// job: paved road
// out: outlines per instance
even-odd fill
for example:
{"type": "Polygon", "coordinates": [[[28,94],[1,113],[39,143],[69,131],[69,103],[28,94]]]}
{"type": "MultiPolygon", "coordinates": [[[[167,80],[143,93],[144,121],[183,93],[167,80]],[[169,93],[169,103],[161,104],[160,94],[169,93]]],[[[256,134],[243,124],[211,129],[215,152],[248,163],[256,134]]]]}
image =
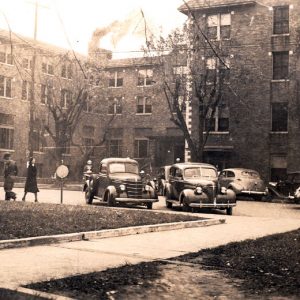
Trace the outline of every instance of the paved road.
{"type": "MultiPolygon", "coordinates": [[[[234,210],[234,215],[237,216],[263,217],[284,218],[300,218],[300,204],[271,203],[254,201],[242,201],[238,201],[237,207],[234,210]]],[[[63,197],[63,204],[80,205],[86,205],[84,198],[84,193],[80,191],[74,191],[64,190],[63,197]]],[[[46,189],[40,189],[40,193],[38,195],[40,202],[45,203],[55,203],[59,204],[61,200],[61,194],[60,190],[46,189]]],[[[164,197],[159,197],[159,202],[154,204],[153,209],[157,210],[180,211],[180,209],[176,209],[170,210],[165,207],[164,197]]],[[[23,188],[15,188],[15,192],[17,193],[17,201],[20,201],[23,195],[23,188]]],[[[34,195],[29,193],[27,197],[26,201],[30,202],[34,202],[34,195]]],[[[210,213],[221,215],[225,215],[225,212],[216,210],[210,213]]],[[[4,195],[3,190],[1,187],[0,197],[3,201],[4,195]]],[[[203,210],[202,213],[209,213],[209,210],[203,210]]],[[[93,204],[99,205],[96,200],[93,204]]]]}

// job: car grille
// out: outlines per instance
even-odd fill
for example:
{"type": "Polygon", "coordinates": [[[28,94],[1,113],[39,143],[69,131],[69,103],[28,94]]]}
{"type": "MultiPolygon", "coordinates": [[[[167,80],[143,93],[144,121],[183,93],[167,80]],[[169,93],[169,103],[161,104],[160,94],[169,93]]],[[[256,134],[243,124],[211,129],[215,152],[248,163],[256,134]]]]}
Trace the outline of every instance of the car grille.
{"type": "Polygon", "coordinates": [[[137,181],[131,180],[124,180],[123,183],[124,184],[126,185],[127,194],[129,198],[141,198],[142,196],[143,185],[141,180],[137,181]]]}
{"type": "Polygon", "coordinates": [[[208,185],[204,187],[203,186],[203,190],[208,196],[209,200],[213,200],[215,197],[217,193],[217,186],[215,185],[208,185]]]}

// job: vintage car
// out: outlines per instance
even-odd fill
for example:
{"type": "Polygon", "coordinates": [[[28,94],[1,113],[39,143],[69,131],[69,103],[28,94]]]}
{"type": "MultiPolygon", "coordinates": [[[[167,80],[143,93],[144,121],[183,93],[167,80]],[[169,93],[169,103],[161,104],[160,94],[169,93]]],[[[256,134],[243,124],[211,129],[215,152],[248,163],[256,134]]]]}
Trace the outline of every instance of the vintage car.
{"type": "Polygon", "coordinates": [[[238,196],[242,195],[251,197],[260,201],[263,197],[268,195],[268,189],[266,185],[260,176],[258,172],[250,169],[240,168],[232,168],[228,169],[223,169],[219,176],[219,180],[220,186],[229,189],[233,190],[236,194],[238,196]]]}
{"type": "Polygon", "coordinates": [[[295,203],[300,203],[300,171],[297,171],[293,172],[289,172],[285,180],[281,180],[276,183],[270,183],[270,184],[269,188],[274,195],[276,197],[287,197],[291,199],[295,199],[295,203]]]}
{"type": "Polygon", "coordinates": [[[87,204],[92,204],[94,199],[98,199],[109,206],[114,206],[118,203],[121,203],[137,205],[146,205],[147,209],[152,209],[153,203],[158,201],[157,194],[151,186],[143,183],[139,171],[138,161],[128,158],[106,158],[101,161],[98,174],[92,174],[89,178],[85,188],[85,198],[87,204]]]}
{"type": "Polygon", "coordinates": [[[232,215],[233,207],[236,206],[236,196],[234,191],[219,187],[217,170],[213,165],[201,163],[178,163],[171,166],[170,170],[169,179],[165,186],[166,194],[166,206],[171,209],[174,204],[177,205],[182,206],[183,210],[188,211],[194,208],[226,209],[227,215],[232,215]]]}
{"type": "Polygon", "coordinates": [[[157,178],[158,194],[164,196],[165,196],[165,187],[168,181],[169,173],[171,166],[172,165],[166,165],[168,166],[164,166],[159,169],[157,178]]]}

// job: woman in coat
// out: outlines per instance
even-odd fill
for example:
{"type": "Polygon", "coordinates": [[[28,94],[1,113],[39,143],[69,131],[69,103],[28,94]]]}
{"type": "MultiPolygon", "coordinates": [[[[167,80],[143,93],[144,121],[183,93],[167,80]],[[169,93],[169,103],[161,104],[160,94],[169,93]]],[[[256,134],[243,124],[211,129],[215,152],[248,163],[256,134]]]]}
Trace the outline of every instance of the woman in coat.
{"type": "Polygon", "coordinates": [[[24,192],[24,195],[22,199],[24,202],[25,200],[27,192],[34,193],[35,197],[35,202],[38,202],[37,197],[37,192],[39,192],[39,190],[37,186],[37,178],[36,180],[37,174],[37,169],[35,165],[35,160],[34,158],[30,158],[27,168],[27,174],[24,192]]]}

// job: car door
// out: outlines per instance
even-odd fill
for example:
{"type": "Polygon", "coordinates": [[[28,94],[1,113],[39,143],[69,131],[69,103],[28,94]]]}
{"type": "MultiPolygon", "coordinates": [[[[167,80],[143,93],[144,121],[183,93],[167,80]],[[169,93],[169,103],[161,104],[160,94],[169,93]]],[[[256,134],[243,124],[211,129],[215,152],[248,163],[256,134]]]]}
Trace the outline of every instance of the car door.
{"type": "Polygon", "coordinates": [[[108,177],[108,172],[107,165],[103,163],[100,164],[99,174],[98,191],[98,196],[102,198],[103,198],[104,194],[105,191],[107,187],[109,182],[108,177]]]}
{"type": "Polygon", "coordinates": [[[177,200],[179,196],[179,195],[184,188],[183,172],[182,169],[178,168],[176,168],[174,179],[174,185],[176,193],[175,195],[177,200]]]}

